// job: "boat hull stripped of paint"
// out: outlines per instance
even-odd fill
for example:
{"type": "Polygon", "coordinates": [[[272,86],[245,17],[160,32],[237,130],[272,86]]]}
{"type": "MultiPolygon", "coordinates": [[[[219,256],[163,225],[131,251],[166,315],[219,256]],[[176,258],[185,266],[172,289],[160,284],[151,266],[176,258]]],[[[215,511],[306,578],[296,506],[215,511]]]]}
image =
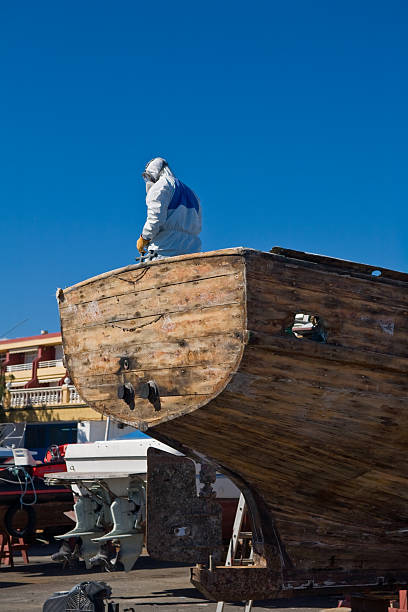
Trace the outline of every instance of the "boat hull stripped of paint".
{"type": "Polygon", "coordinates": [[[387,581],[405,582],[408,577],[408,465],[404,457],[408,439],[408,414],[404,406],[408,393],[408,276],[399,272],[276,248],[270,254],[239,248],[172,258],[112,271],[58,292],[65,355],[70,375],[82,398],[98,411],[137,427],[193,457],[197,452],[234,479],[247,496],[253,522],[255,555],[254,567],[209,569],[200,565],[193,572],[193,582],[214,599],[238,599],[244,589],[244,597],[261,598],[291,590],[372,584],[387,581]],[[295,314],[306,313],[319,321],[320,336],[293,334],[295,314]],[[238,578],[226,578],[223,572],[235,573],[238,578]]]}

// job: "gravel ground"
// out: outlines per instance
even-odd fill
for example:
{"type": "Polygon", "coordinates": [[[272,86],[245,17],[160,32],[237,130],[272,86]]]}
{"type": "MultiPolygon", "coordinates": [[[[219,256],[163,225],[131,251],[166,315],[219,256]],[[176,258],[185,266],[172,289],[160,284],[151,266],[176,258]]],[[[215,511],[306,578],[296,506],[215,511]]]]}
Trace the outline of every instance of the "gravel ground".
{"type": "MultiPolygon", "coordinates": [[[[0,612],[41,612],[44,601],[55,592],[68,590],[78,583],[85,580],[101,580],[106,582],[112,587],[112,601],[119,603],[120,611],[136,612],[140,611],[157,612],[215,612],[216,604],[207,600],[190,584],[188,566],[180,564],[158,562],[145,555],[139,558],[133,571],[127,574],[121,571],[112,573],[88,572],[82,564],[78,569],[62,569],[60,564],[56,564],[50,561],[50,556],[56,547],[40,547],[30,549],[30,565],[24,565],[20,557],[15,557],[15,568],[9,568],[2,565],[0,569],[0,612]]],[[[255,602],[252,610],[258,612],[272,610],[279,612],[287,612],[291,610],[298,612],[319,612],[323,609],[337,607],[338,599],[316,598],[312,599],[298,599],[255,602]]],[[[242,612],[244,608],[243,604],[225,604],[224,612],[242,612]]]]}

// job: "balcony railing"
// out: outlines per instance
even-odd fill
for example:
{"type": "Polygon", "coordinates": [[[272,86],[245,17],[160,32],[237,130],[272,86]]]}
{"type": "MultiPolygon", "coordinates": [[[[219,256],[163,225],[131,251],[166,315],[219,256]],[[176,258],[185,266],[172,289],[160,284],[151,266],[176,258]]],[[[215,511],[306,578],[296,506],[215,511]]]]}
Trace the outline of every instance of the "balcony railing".
{"type": "Polygon", "coordinates": [[[32,363],[26,363],[22,364],[19,364],[9,365],[6,367],[6,371],[9,372],[25,370],[31,370],[32,368],[32,363]]]}
{"type": "Polygon", "coordinates": [[[72,385],[73,386],[69,386],[69,403],[72,404],[79,404],[84,403],[80,397],[76,388],[72,385]]]}
{"type": "Polygon", "coordinates": [[[18,390],[10,390],[11,398],[11,407],[18,407],[36,405],[40,405],[61,404],[61,387],[49,387],[47,388],[37,388],[18,390]]]}
{"type": "Polygon", "coordinates": [[[57,387],[36,388],[26,389],[10,389],[10,407],[14,408],[32,406],[44,406],[57,405],[76,404],[83,404],[83,402],[74,386],[68,386],[68,402],[63,401],[63,388],[59,386],[57,387]]]}
{"type": "Polygon", "coordinates": [[[52,367],[63,366],[63,360],[61,359],[57,359],[55,360],[41,361],[38,363],[38,367],[41,368],[47,368],[52,367]]]}
{"type": "MultiPolygon", "coordinates": [[[[56,367],[63,366],[63,359],[57,359],[53,360],[40,361],[38,364],[38,368],[43,368],[56,367]]],[[[32,363],[25,363],[21,364],[15,364],[6,366],[6,371],[9,372],[28,370],[32,370],[32,363]]]]}

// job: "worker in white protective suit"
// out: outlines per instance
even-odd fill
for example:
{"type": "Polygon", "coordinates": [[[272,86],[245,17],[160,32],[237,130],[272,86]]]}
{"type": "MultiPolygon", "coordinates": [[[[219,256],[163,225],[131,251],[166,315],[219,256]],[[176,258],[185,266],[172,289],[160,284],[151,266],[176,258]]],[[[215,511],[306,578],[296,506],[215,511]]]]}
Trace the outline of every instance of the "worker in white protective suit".
{"type": "Polygon", "coordinates": [[[197,252],[201,251],[201,241],[199,237],[202,224],[201,206],[198,197],[191,189],[174,176],[165,159],[158,157],[148,163],[142,175],[146,185],[147,218],[140,237],[137,242],[137,249],[143,256],[147,247],[148,252],[144,259],[145,261],[178,255],[197,252]]]}

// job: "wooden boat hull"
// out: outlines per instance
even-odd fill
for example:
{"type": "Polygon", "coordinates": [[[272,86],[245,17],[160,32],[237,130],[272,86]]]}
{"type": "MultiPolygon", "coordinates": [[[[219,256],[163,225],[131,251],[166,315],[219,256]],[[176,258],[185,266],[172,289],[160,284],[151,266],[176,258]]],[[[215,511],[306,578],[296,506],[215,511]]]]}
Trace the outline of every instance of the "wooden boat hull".
{"type": "MultiPolygon", "coordinates": [[[[187,256],[112,271],[58,293],[66,363],[79,393],[93,408],[135,426],[191,455],[194,451],[207,457],[247,492],[254,520],[256,563],[270,572],[269,592],[311,582],[316,584],[362,583],[367,580],[408,578],[408,486],[408,468],[405,455],[408,439],[408,416],[404,405],[408,392],[408,323],[407,274],[278,249],[273,254],[242,249],[227,250],[187,256]],[[318,315],[325,332],[323,343],[296,337],[290,331],[296,312],[318,315]],[[145,397],[154,388],[159,389],[159,401],[145,397]],[[133,389],[134,399],[118,400],[118,389],[121,396],[133,389]]],[[[206,569],[194,577],[197,584],[204,583],[206,569]]]]}

